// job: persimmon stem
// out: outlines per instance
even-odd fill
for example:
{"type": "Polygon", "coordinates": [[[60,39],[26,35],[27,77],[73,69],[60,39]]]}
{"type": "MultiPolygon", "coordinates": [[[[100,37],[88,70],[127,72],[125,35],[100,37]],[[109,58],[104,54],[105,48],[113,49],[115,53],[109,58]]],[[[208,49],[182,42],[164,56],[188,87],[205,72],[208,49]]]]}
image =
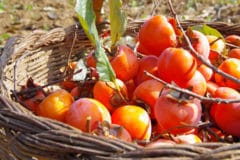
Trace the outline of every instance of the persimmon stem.
{"type": "MultiPolygon", "coordinates": [[[[66,55],[68,56],[67,59],[67,63],[69,66],[69,62],[72,54],[73,48],[75,44],[77,36],[78,25],[75,25],[74,36],[74,37],[72,41],[71,47],[69,53],[66,55]]],[[[65,75],[67,71],[67,67],[66,67],[63,73],[63,75],[65,75]]]]}
{"type": "Polygon", "coordinates": [[[216,138],[218,142],[224,142],[224,139],[220,137],[216,134],[217,133],[213,131],[210,127],[206,127],[205,130],[210,134],[216,138]]]}
{"type": "Polygon", "coordinates": [[[128,100],[124,97],[121,91],[121,89],[118,84],[116,80],[112,83],[114,83],[114,87],[116,88],[113,88],[109,85],[107,83],[108,86],[117,92],[117,93],[126,105],[127,103],[128,105],[128,100]]]}
{"type": "Polygon", "coordinates": [[[91,123],[92,117],[91,116],[87,116],[86,120],[86,124],[85,128],[86,126],[86,130],[89,134],[91,131],[91,123]]]}
{"type": "Polygon", "coordinates": [[[233,48],[240,48],[240,46],[239,46],[229,43],[226,42],[226,45],[233,48]]]}

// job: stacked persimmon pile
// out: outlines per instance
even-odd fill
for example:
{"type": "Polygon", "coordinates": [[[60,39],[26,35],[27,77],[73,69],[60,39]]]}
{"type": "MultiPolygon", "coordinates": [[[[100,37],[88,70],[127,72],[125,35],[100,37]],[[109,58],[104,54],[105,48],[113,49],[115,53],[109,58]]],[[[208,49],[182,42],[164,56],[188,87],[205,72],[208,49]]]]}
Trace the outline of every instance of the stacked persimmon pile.
{"type": "MultiPolygon", "coordinates": [[[[111,138],[117,138],[131,142],[133,141],[146,146],[153,146],[166,143],[170,144],[181,143],[196,143],[216,141],[229,141],[234,142],[236,137],[240,137],[240,102],[230,103],[223,100],[236,100],[240,99],[240,95],[238,91],[240,88],[240,84],[220,73],[216,73],[211,66],[215,66],[219,72],[219,70],[238,79],[240,78],[240,36],[236,35],[230,35],[226,37],[201,32],[195,28],[188,28],[185,33],[198,56],[196,56],[184,37],[182,32],[176,27],[176,23],[172,17],[168,19],[163,16],[157,15],[146,20],[139,30],[135,48],[131,48],[126,45],[119,45],[113,53],[109,54],[108,58],[117,78],[115,82],[106,82],[100,80],[96,68],[96,61],[94,57],[94,52],[88,54],[85,58],[85,65],[88,69],[88,75],[85,81],[74,81],[71,76],[59,84],[59,89],[48,93],[44,88],[28,96],[19,94],[19,98],[24,105],[35,113],[40,116],[51,118],[66,123],[86,132],[111,138]],[[202,59],[198,58],[200,55],[202,59]]],[[[22,89],[32,89],[39,86],[30,79],[22,89]]],[[[71,62],[68,67],[71,74],[76,67],[77,62],[71,62]]]]}

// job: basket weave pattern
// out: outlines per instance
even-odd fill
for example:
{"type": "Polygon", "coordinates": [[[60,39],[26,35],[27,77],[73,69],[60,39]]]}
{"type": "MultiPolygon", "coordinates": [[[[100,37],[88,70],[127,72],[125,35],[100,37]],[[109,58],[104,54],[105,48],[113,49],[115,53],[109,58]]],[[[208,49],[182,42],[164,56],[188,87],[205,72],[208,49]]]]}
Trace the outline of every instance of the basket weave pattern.
{"type": "MultiPolygon", "coordinates": [[[[162,146],[158,148],[146,148],[130,143],[98,136],[91,135],[83,132],[63,123],[37,116],[19,104],[11,100],[11,90],[18,89],[22,85],[24,85],[27,79],[31,76],[37,83],[44,84],[48,84],[64,77],[60,69],[66,66],[69,52],[72,51],[71,59],[78,59],[78,56],[91,46],[81,27],[76,28],[75,25],[67,28],[57,28],[48,32],[40,31],[35,31],[31,34],[25,37],[17,36],[8,40],[1,56],[0,67],[1,68],[0,75],[1,80],[0,85],[0,90],[1,94],[0,99],[0,159],[6,160],[11,159],[30,159],[42,157],[49,160],[52,159],[56,160],[67,159],[126,159],[140,159],[144,158],[153,159],[217,159],[240,159],[240,143],[233,144],[221,143],[205,143],[194,145],[180,145],[162,146]],[[76,40],[73,46],[73,39],[76,40]]],[[[240,25],[230,25],[223,23],[209,23],[207,24],[217,29],[224,35],[233,34],[240,34],[240,25]]],[[[143,21],[134,21],[129,24],[126,33],[130,35],[135,35],[143,21]]],[[[192,25],[205,23],[201,21],[184,21],[181,25],[185,28],[192,25]]]]}

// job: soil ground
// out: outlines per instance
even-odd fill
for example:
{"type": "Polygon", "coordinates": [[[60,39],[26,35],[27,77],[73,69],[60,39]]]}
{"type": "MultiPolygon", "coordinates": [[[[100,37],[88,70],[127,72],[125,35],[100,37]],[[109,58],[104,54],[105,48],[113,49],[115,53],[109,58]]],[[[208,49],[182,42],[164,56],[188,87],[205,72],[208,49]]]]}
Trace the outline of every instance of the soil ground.
{"type": "MultiPolygon", "coordinates": [[[[74,10],[75,0],[53,0],[49,1],[45,0],[0,0],[0,47],[4,46],[4,42],[10,37],[14,35],[24,35],[29,33],[37,29],[49,30],[53,28],[60,27],[67,27],[78,22],[76,15],[74,10]]],[[[173,0],[174,7],[182,19],[203,19],[209,21],[223,21],[229,23],[240,23],[240,0],[173,0]]],[[[169,14],[168,6],[167,5],[166,0],[123,0],[124,8],[129,18],[133,19],[142,18],[150,15],[157,14],[169,14]]],[[[106,15],[107,9],[102,13],[106,15]]]]}

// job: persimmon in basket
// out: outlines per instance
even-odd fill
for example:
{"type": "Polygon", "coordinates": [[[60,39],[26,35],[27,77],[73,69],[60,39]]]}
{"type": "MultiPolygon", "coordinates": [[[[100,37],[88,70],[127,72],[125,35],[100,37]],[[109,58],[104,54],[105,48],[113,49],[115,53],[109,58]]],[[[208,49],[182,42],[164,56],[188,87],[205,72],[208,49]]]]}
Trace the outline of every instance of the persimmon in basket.
{"type": "Polygon", "coordinates": [[[74,99],[72,95],[67,91],[63,89],[60,89],[56,91],[47,96],[39,105],[36,111],[36,114],[40,116],[47,117],[53,119],[58,120],[63,122],[65,118],[66,113],[68,110],[70,106],[74,101],[74,99]]]}
{"type": "MultiPolygon", "coordinates": [[[[220,103],[213,103],[211,107],[210,113],[213,119],[220,128],[225,132],[234,136],[240,136],[240,129],[239,131],[240,125],[240,103],[232,103],[228,104],[220,103]]],[[[226,87],[220,87],[216,89],[214,96],[215,97],[226,99],[239,99],[240,97],[240,95],[238,91],[232,88],[226,87]]]]}
{"type": "Polygon", "coordinates": [[[112,117],[112,122],[113,124],[117,124],[123,126],[131,135],[134,141],[135,140],[149,140],[150,138],[152,129],[151,120],[147,112],[142,108],[138,106],[132,105],[125,105],[118,108],[113,112],[112,117]]]}
{"type": "Polygon", "coordinates": [[[111,123],[111,116],[107,108],[100,102],[94,99],[90,98],[81,98],[72,103],[72,104],[66,114],[65,122],[70,125],[75,127],[85,132],[90,132],[96,128],[99,121],[100,122],[106,121],[110,123],[111,123]]]}
{"type": "Polygon", "coordinates": [[[168,21],[168,20],[165,16],[159,15],[157,15],[150,18],[144,22],[139,31],[138,40],[139,38],[139,45],[137,49],[140,53],[148,55],[154,55],[159,56],[163,50],[164,50],[169,47],[174,47],[177,45],[177,41],[176,34],[173,27],[168,21]]]}
{"type": "Polygon", "coordinates": [[[166,90],[157,100],[154,107],[156,120],[161,129],[162,132],[164,133],[181,134],[189,132],[194,129],[191,127],[199,123],[202,113],[202,108],[200,100],[196,99],[189,100],[185,100],[180,98],[179,92],[175,92],[170,90],[166,90]]]}

